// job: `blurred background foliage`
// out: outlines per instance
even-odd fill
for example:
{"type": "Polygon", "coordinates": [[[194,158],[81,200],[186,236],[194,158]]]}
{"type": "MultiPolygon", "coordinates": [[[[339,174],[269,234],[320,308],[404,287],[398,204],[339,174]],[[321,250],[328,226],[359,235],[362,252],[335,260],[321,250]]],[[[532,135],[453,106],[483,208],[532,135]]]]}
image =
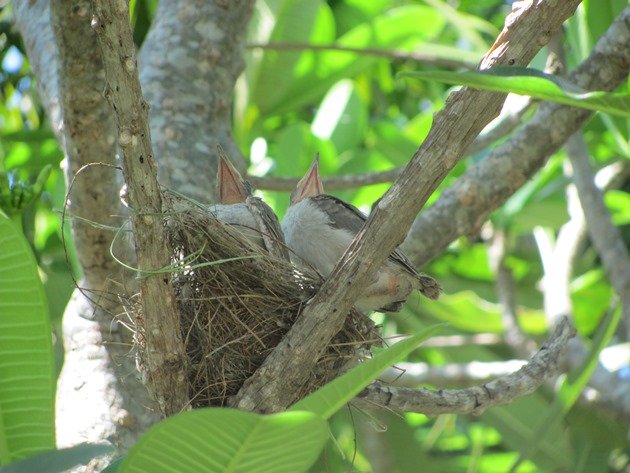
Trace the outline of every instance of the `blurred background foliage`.
{"type": "MultiPolygon", "coordinates": [[[[234,104],[234,138],[249,161],[250,175],[295,178],[304,174],[315,154],[320,153],[323,176],[382,171],[405,165],[431,127],[432,114],[441,108],[450,89],[442,84],[397,80],[397,72],[476,64],[499,32],[512,2],[497,0],[370,0],[259,0],[249,30],[245,72],[237,83],[234,104]],[[333,45],[337,47],[365,49],[363,53],[308,47],[333,45]],[[433,61],[416,61],[410,53],[432,55],[433,61]],[[370,48],[391,53],[384,56],[370,53],[370,48]],[[276,49],[263,46],[275,42],[276,49]]],[[[515,471],[629,471],[627,424],[581,402],[563,407],[549,387],[505,407],[492,409],[479,417],[447,415],[431,419],[419,414],[381,413],[376,419],[350,409],[333,419],[335,443],[331,442],[314,471],[508,472],[523,452],[529,452],[515,471]],[[387,465],[390,470],[377,469],[376,463],[387,465]]],[[[0,172],[13,173],[13,178],[33,181],[45,164],[53,165],[42,198],[22,215],[23,228],[36,255],[48,297],[54,332],[58,334],[62,315],[78,273],[66,224],[66,247],[62,243],[61,215],[66,191],[62,170],[64,158],[38,100],[34,78],[20,40],[12,28],[10,8],[5,6],[0,13],[0,172]]],[[[450,335],[499,334],[497,343],[429,347],[416,351],[411,361],[439,364],[514,359],[514,350],[501,337],[503,327],[489,252],[490,239],[483,230],[477,239],[459,239],[423,270],[441,280],[446,294],[437,302],[413,297],[400,314],[374,314],[385,336],[414,332],[438,320],[450,322],[450,335]]],[[[534,233],[541,230],[553,240],[568,218],[564,151],[554,156],[540,173],[491,216],[493,227],[506,233],[506,263],[515,280],[519,324],[526,335],[540,342],[548,329],[540,286],[544,271],[534,233]]],[[[587,344],[594,339],[605,316],[615,310],[617,301],[593,246],[586,241],[575,261],[571,285],[575,324],[587,344]]],[[[627,2],[623,0],[586,0],[563,29],[569,69],[581,62],[627,2]]],[[[583,130],[592,159],[599,168],[630,159],[629,124],[622,119],[599,114],[583,130]]],[[[606,203],[628,242],[630,235],[630,201],[628,180],[606,194],[606,203]]],[[[140,48],[157,6],[157,0],[131,0],[131,8],[136,42],[140,48]]],[[[377,184],[334,193],[366,211],[387,189],[389,184],[377,184]]],[[[429,205],[470,166],[486,156],[488,147],[462,160],[431,198],[429,205]]],[[[282,218],[288,204],[288,192],[262,191],[262,195],[282,218]]],[[[533,67],[544,68],[545,50],[533,62],[533,67]]],[[[617,368],[619,376],[630,376],[622,360],[617,368]]],[[[58,340],[59,365],[63,352],[58,340]]]]}

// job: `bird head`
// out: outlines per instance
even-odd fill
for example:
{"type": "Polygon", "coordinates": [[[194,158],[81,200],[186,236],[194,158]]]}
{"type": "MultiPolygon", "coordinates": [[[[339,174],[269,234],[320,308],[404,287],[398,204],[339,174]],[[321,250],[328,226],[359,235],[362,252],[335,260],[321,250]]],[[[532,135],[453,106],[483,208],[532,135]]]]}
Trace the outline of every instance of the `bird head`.
{"type": "Polygon", "coordinates": [[[219,203],[228,205],[245,202],[248,196],[252,194],[250,184],[242,178],[240,174],[223,153],[220,154],[217,177],[217,182],[219,203]]]}
{"type": "Polygon", "coordinates": [[[319,167],[318,163],[319,159],[319,155],[317,155],[305,176],[299,181],[296,188],[291,195],[291,204],[295,204],[306,198],[313,197],[324,193],[323,186],[319,172],[319,167]]]}

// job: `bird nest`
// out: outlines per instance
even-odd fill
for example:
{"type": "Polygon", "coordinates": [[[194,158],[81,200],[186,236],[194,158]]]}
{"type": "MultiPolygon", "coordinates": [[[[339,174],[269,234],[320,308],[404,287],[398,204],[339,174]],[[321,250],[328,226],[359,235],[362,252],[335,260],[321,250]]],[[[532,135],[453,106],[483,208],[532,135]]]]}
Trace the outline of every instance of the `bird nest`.
{"type": "MultiPolygon", "coordinates": [[[[172,276],[180,311],[181,333],[187,356],[187,371],[189,395],[193,407],[226,406],[229,398],[237,393],[245,381],[252,375],[292,326],[308,301],[323,282],[322,277],[297,270],[288,260],[272,256],[253,244],[232,227],[221,222],[202,208],[170,199],[166,199],[172,209],[168,212],[167,233],[175,263],[184,268],[172,276]]],[[[379,343],[380,339],[372,321],[354,309],[348,315],[342,329],[331,341],[302,390],[300,398],[336,377],[368,351],[371,345],[379,343]]],[[[140,352],[143,353],[142,338],[143,327],[136,327],[140,352]]]]}

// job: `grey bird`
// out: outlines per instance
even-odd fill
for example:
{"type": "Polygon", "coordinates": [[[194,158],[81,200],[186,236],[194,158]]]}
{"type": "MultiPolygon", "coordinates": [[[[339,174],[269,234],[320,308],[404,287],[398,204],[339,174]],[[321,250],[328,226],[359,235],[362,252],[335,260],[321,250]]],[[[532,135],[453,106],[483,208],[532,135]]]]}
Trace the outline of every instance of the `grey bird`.
{"type": "Polygon", "coordinates": [[[219,204],[210,206],[210,211],[221,221],[232,226],[236,229],[254,244],[266,250],[273,255],[288,260],[289,256],[285,243],[281,227],[277,217],[273,211],[262,199],[253,196],[250,184],[245,180],[231,163],[225,154],[220,150],[220,156],[217,177],[217,184],[219,204]]]}
{"type": "MultiPolygon", "coordinates": [[[[317,270],[322,276],[327,277],[366,221],[367,216],[354,206],[324,192],[319,172],[318,158],[316,158],[307,173],[299,182],[291,197],[291,203],[282,222],[282,227],[288,247],[296,264],[309,266],[317,270]]],[[[441,287],[433,278],[419,273],[400,249],[396,249],[389,257],[376,274],[373,280],[354,305],[358,310],[365,313],[375,310],[395,312],[399,311],[411,292],[416,289],[429,298],[436,299],[441,294],[441,287]]]]}

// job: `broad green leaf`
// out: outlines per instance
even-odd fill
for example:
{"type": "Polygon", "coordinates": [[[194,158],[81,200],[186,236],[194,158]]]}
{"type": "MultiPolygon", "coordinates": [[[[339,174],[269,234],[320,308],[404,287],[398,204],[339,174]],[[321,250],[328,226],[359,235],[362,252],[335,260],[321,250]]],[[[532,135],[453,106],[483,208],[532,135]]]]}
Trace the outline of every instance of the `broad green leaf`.
{"type": "Polygon", "coordinates": [[[490,46],[487,41],[483,39],[482,33],[485,33],[492,37],[496,37],[499,33],[498,29],[480,17],[463,13],[454,8],[446,2],[439,0],[425,0],[426,3],[434,8],[441,13],[444,17],[464,40],[472,44],[478,49],[486,49],[490,46]]]}
{"type": "Polygon", "coordinates": [[[306,470],[316,459],[328,438],[327,424],[320,417],[308,412],[288,412],[271,415],[261,415],[225,408],[207,408],[186,412],[164,420],[145,433],[127,455],[119,469],[118,473],[152,473],[156,472],[203,473],[298,473],[306,470]]]}
{"type": "Polygon", "coordinates": [[[566,183],[566,179],[562,172],[562,156],[550,160],[534,178],[528,181],[513,194],[493,215],[493,222],[500,227],[512,229],[513,232],[528,232],[537,226],[543,226],[557,228],[567,220],[566,199],[564,194],[566,183]]]}
{"type": "Polygon", "coordinates": [[[110,445],[98,444],[82,444],[73,447],[42,452],[22,460],[15,462],[0,469],[0,473],[62,473],[78,465],[82,465],[86,464],[94,458],[113,452],[114,448],[110,445]]]}
{"type": "Polygon", "coordinates": [[[388,427],[387,431],[383,433],[384,440],[390,447],[392,451],[392,457],[397,467],[397,471],[406,472],[417,471],[418,464],[423,464],[422,473],[440,473],[448,470],[443,467],[448,467],[448,465],[438,465],[431,457],[428,453],[426,448],[422,448],[418,438],[414,433],[413,428],[399,414],[387,413],[383,412],[378,418],[386,418],[388,427]],[[413,451],[413,455],[408,454],[413,451]]]}
{"type": "Polygon", "coordinates": [[[345,374],[324,386],[292,406],[289,410],[296,411],[306,410],[327,419],[356,396],[359,392],[379,375],[385,369],[403,358],[416,348],[422,342],[436,334],[445,325],[439,324],[428,328],[376,354],[372,359],[360,364],[345,374]]]}
{"type": "Polygon", "coordinates": [[[327,93],[322,101],[314,118],[311,127],[313,134],[323,140],[331,140],[339,154],[347,150],[356,148],[363,139],[368,119],[368,109],[357,91],[354,82],[346,79],[335,84],[327,93]]]}
{"type": "Polygon", "coordinates": [[[580,335],[589,336],[596,330],[599,325],[601,320],[608,311],[614,291],[607,279],[605,273],[601,267],[597,267],[582,274],[577,277],[572,281],[570,286],[573,305],[573,315],[574,323],[580,335]]]}
{"type": "Polygon", "coordinates": [[[460,84],[479,89],[524,95],[572,106],[626,117],[630,117],[630,94],[613,93],[597,91],[591,92],[581,89],[565,80],[538,70],[523,68],[495,68],[487,71],[473,72],[426,71],[400,73],[398,76],[439,81],[452,84],[460,84]]]}
{"type": "MultiPolygon", "coordinates": [[[[265,103],[279,103],[294,80],[294,71],[299,71],[309,67],[300,51],[255,50],[246,55],[246,65],[244,79],[237,88],[237,98],[235,102],[235,112],[237,131],[244,138],[245,134],[256,125],[262,110],[264,115],[265,103]]],[[[334,39],[334,21],[329,6],[320,1],[306,0],[273,0],[266,2],[256,2],[253,18],[250,24],[249,41],[256,43],[307,43],[311,44],[331,43],[334,39]]]]}
{"type": "Polygon", "coordinates": [[[40,451],[52,449],[55,445],[54,428],[54,363],[51,330],[44,290],[38,275],[38,267],[27,241],[10,219],[0,212],[0,464],[6,464],[40,451]]]}

